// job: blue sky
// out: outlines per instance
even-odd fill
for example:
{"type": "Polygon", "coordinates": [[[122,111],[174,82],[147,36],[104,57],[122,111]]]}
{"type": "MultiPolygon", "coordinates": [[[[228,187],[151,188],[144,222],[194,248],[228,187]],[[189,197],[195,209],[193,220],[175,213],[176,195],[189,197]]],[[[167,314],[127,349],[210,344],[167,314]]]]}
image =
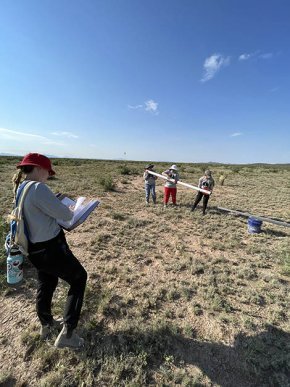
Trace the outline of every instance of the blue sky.
{"type": "Polygon", "coordinates": [[[74,157],[182,162],[197,162],[252,163],[259,162],[290,163],[290,70],[290,3],[286,0],[146,0],[1,0],[0,51],[0,153],[22,154],[36,152],[63,157],[74,157]]]}

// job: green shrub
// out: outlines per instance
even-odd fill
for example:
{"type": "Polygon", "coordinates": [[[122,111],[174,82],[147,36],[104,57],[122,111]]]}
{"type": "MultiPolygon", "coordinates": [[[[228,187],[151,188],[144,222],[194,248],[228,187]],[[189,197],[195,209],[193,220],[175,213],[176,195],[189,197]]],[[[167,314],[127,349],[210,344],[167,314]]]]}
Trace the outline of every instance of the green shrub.
{"type": "Polygon", "coordinates": [[[112,212],[112,217],[114,220],[118,220],[122,221],[126,219],[126,216],[125,215],[120,213],[114,212],[113,214],[112,212]]]}
{"type": "Polygon", "coordinates": [[[240,171],[240,167],[236,166],[233,166],[231,169],[233,173],[239,174],[240,171]]]}
{"type": "Polygon", "coordinates": [[[99,181],[99,183],[104,190],[105,191],[114,191],[115,189],[115,184],[110,176],[108,176],[101,178],[99,181]]]}
{"type": "Polygon", "coordinates": [[[131,171],[129,167],[126,165],[122,165],[120,168],[120,174],[123,175],[130,175],[131,171]]]}

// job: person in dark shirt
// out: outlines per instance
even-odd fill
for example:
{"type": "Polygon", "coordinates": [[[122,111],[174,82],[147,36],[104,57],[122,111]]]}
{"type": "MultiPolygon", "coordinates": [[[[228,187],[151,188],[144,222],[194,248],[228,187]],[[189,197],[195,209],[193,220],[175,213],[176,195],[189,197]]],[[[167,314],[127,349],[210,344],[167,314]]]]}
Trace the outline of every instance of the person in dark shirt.
{"type": "MultiPolygon", "coordinates": [[[[202,176],[199,180],[198,187],[204,190],[206,190],[212,192],[215,184],[214,180],[212,177],[212,173],[210,170],[206,170],[204,176],[202,176]]],[[[198,192],[196,196],[195,201],[190,211],[194,211],[201,200],[203,197],[203,215],[205,215],[209,198],[210,195],[199,191],[198,192]]]]}
{"type": "Polygon", "coordinates": [[[150,192],[154,204],[156,204],[156,199],[155,182],[157,178],[157,176],[155,176],[149,173],[148,171],[150,171],[154,172],[154,165],[152,164],[150,164],[145,167],[144,175],[143,173],[143,178],[145,182],[145,201],[146,205],[149,205],[150,192]]]}

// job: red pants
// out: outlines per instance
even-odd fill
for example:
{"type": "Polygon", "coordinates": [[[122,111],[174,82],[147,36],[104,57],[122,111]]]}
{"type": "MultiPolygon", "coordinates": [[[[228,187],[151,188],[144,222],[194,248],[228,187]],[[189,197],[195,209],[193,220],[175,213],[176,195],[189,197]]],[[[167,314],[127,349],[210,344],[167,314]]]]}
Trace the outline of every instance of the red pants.
{"type": "Polygon", "coordinates": [[[170,195],[171,195],[173,204],[176,204],[176,196],[177,188],[174,188],[164,187],[164,204],[167,204],[169,200],[170,195]]]}

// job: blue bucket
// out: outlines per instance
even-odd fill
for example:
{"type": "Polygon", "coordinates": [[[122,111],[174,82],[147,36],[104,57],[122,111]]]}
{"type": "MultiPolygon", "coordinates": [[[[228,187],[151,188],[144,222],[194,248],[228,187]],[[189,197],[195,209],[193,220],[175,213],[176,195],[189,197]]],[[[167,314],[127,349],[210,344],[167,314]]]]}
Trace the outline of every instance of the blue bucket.
{"type": "Polygon", "coordinates": [[[248,220],[248,232],[251,233],[260,233],[261,231],[261,229],[262,221],[257,219],[253,217],[249,217],[248,220]]]}

